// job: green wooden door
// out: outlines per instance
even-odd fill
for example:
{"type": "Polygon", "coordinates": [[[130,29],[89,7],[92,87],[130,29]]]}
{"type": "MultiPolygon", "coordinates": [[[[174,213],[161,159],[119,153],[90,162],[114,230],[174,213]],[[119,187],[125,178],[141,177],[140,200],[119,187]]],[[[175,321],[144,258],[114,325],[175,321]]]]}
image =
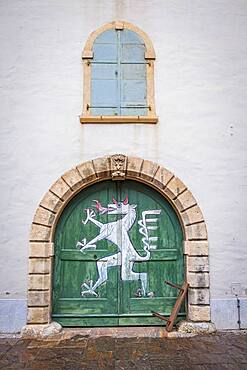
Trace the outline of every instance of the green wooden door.
{"type": "MultiPolygon", "coordinates": [[[[177,284],[182,284],[184,277],[184,270],[182,244],[183,235],[178,218],[169,203],[158,193],[143,184],[128,180],[119,182],[105,181],[89,187],[81,192],[71,201],[62,214],[57,226],[55,236],[55,255],[53,289],[53,318],[64,326],[101,326],[136,325],[161,325],[162,321],[152,316],[151,311],[156,311],[169,316],[176,299],[178,292],[174,289],[164,284],[164,280],[169,280],[177,284]]],[[[185,317],[184,306],[180,312],[179,317],[185,317]]]]}

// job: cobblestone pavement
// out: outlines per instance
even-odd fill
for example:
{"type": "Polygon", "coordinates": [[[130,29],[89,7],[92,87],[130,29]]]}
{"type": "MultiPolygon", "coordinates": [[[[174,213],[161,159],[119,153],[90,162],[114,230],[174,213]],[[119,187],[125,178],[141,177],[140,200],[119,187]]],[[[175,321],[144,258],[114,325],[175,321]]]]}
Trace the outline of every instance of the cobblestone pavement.
{"type": "Polygon", "coordinates": [[[76,335],[70,339],[48,340],[32,340],[13,338],[0,338],[0,369],[39,369],[44,370],[49,369],[53,370],[102,369],[139,369],[143,370],[148,369],[187,369],[191,370],[222,369],[236,370],[241,369],[247,369],[247,332],[222,332],[217,334],[194,336],[195,337],[173,339],[169,338],[127,338],[99,337],[93,338],[88,336],[76,335]]]}

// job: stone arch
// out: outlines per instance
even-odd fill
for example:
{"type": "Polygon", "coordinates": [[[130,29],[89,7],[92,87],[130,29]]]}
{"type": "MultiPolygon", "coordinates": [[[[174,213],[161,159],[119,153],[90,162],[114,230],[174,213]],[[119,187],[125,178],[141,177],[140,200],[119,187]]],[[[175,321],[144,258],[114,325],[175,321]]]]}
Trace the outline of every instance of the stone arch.
{"type": "Polygon", "coordinates": [[[147,34],[142,30],[136,26],[128,22],[118,21],[113,21],[115,22],[111,22],[107,23],[100,27],[96,30],[91,33],[85,45],[82,56],[84,58],[88,58],[92,57],[92,50],[93,44],[96,38],[103,32],[113,28],[121,30],[122,29],[128,29],[136,33],[142,38],[144,42],[146,47],[146,51],[145,58],[148,59],[155,59],[155,52],[151,41],[147,34]]]}
{"type": "Polygon", "coordinates": [[[97,182],[109,179],[116,180],[130,179],[144,183],[152,187],[166,198],[173,207],[179,217],[184,234],[185,277],[190,285],[188,297],[188,308],[187,319],[194,322],[205,321],[210,321],[209,278],[208,249],[208,240],[205,222],[201,211],[195,199],[184,183],[169,171],[156,163],[139,158],[118,154],[99,158],[85,162],[66,172],[52,185],[41,201],[34,216],[31,228],[30,237],[28,296],[28,311],[27,324],[48,324],[51,320],[52,264],[53,256],[53,238],[57,222],[63,210],[72,198],[83,189],[97,182]]]}

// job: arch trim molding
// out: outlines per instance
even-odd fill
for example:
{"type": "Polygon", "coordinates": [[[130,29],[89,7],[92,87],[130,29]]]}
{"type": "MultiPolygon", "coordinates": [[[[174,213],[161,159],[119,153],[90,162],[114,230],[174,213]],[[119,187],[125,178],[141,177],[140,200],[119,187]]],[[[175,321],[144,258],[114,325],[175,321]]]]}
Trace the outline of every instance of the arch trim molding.
{"type": "Polygon", "coordinates": [[[195,322],[210,322],[209,277],[208,248],[208,237],[205,222],[201,210],[192,194],[183,182],[169,171],[156,163],[140,158],[117,154],[115,155],[102,157],[85,162],[66,172],[52,185],[39,204],[33,219],[30,233],[28,289],[28,306],[27,325],[49,324],[51,320],[52,300],[52,285],[53,239],[57,222],[63,210],[72,198],[83,189],[97,182],[109,179],[116,180],[130,179],[144,183],[152,187],[167,199],[176,212],[180,220],[184,235],[185,276],[189,284],[187,320],[195,322]]]}

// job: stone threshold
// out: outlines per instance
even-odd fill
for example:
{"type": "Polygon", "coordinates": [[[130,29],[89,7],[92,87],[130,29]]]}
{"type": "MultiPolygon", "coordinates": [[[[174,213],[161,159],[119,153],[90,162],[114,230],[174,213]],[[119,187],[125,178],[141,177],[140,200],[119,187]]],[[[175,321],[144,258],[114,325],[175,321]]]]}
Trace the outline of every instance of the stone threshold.
{"type": "Polygon", "coordinates": [[[165,328],[161,327],[103,327],[99,328],[64,328],[57,336],[61,335],[63,339],[71,339],[75,337],[84,337],[97,338],[101,337],[124,338],[177,338],[183,336],[192,336],[196,334],[192,333],[181,333],[177,331],[167,332],[165,328]]]}
{"type": "Polygon", "coordinates": [[[104,327],[82,328],[63,328],[58,322],[51,322],[50,324],[42,325],[26,325],[22,330],[22,338],[36,338],[40,339],[59,340],[88,337],[87,338],[109,337],[116,338],[179,338],[190,337],[199,334],[209,334],[215,332],[215,328],[214,324],[206,322],[196,323],[185,321],[181,321],[178,326],[178,329],[171,332],[167,332],[166,328],[161,326],[139,327],[104,327]]]}

